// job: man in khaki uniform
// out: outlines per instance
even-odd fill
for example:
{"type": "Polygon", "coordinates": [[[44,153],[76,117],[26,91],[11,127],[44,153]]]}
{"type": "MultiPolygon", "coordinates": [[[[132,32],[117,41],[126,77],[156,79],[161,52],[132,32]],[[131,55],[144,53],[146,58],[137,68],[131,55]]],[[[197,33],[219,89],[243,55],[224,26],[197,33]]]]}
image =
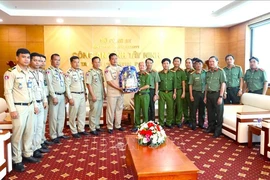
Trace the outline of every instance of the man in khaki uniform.
{"type": "Polygon", "coordinates": [[[157,71],[152,69],[152,68],[154,61],[153,59],[149,58],[148,57],[145,61],[146,67],[146,72],[148,72],[150,76],[150,89],[149,87],[150,92],[149,97],[150,95],[149,111],[148,116],[149,116],[148,120],[156,121],[155,120],[155,101],[159,99],[158,92],[159,85],[160,79],[157,71]]]}
{"type": "Polygon", "coordinates": [[[222,69],[218,67],[218,58],[215,56],[211,56],[209,59],[209,70],[206,75],[206,88],[205,92],[204,101],[206,103],[207,111],[208,123],[208,127],[206,131],[207,133],[214,132],[213,138],[217,138],[221,135],[223,119],[224,107],[223,97],[225,90],[226,77],[225,73],[222,69]]]}
{"type": "Polygon", "coordinates": [[[174,67],[170,69],[172,70],[171,71],[175,72],[176,77],[176,81],[177,83],[175,84],[176,92],[176,98],[174,101],[174,121],[173,119],[172,125],[176,125],[178,128],[182,127],[182,123],[183,105],[183,101],[185,97],[185,91],[186,85],[185,87],[186,76],[185,72],[180,68],[180,63],[181,65],[182,60],[180,57],[176,57],[173,59],[173,63],[174,67]]]}
{"type": "Polygon", "coordinates": [[[84,71],[79,68],[79,64],[80,62],[79,57],[73,55],[70,59],[71,67],[67,72],[65,76],[65,80],[66,92],[68,98],[69,104],[69,124],[73,138],[80,138],[80,135],[89,135],[85,130],[86,106],[86,95],[87,95],[84,82],[84,71]],[[78,122],[78,126],[77,128],[76,122],[76,118],[78,122]]]}
{"type": "MultiPolygon", "coordinates": [[[[46,72],[45,68],[46,64],[46,56],[41,54],[40,55],[41,61],[42,61],[40,65],[40,71],[43,75],[44,79],[43,85],[44,83],[44,87],[45,95],[48,103],[49,94],[49,91],[46,78],[46,72]]],[[[53,144],[52,142],[47,140],[45,135],[46,133],[46,125],[48,113],[48,110],[49,108],[47,103],[47,107],[48,108],[44,109],[44,119],[43,124],[44,122],[42,133],[42,145],[41,143],[42,148],[47,149],[48,149],[47,145],[51,145],[53,144]]]]}
{"type": "Polygon", "coordinates": [[[41,153],[45,153],[49,152],[49,150],[44,148],[43,149],[41,145],[42,143],[42,132],[44,124],[43,119],[44,121],[44,111],[47,107],[47,99],[45,95],[44,81],[44,77],[42,73],[39,70],[40,65],[41,61],[40,55],[37,53],[31,53],[30,56],[30,72],[33,76],[34,77],[33,84],[33,94],[35,97],[37,106],[39,110],[39,114],[34,114],[33,118],[34,124],[34,129],[33,142],[32,147],[34,152],[33,155],[36,158],[41,158],[43,157],[41,153]]]}
{"type": "Polygon", "coordinates": [[[251,57],[249,60],[250,64],[250,69],[247,70],[245,75],[244,78],[244,93],[248,88],[248,92],[251,93],[261,94],[265,95],[267,91],[268,85],[266,71],[261,68],[258,67],[259,63],[259,59],[255,57],[251,57]]]}
{"type": "Polygon", "coordinates": [[[123,107],[123,91],[121,87],[120,89],[119,82],[119,75],[122,69],[122,67],[117,64],[118,57],[115,53],[111,53],[109,56],[110,65],[105,69],[105,76],[107,84],[107,113],[106,111],[107,125],[108,133],[111,134],[113,133],[113,128],[114,118],[115,116],[115,128],[120,131],[124,131],[124,127],[121,127],[121,122],[123,107]]]}
{"type": "Polygon", "coordinates": [[[86,74],[86,84],[88,89],[89,95],[88,97],[89,99],[90,110],[89,115],[89,121],[90,133],[94,135],[98,135],[98,131],[99,133],[101,131],[100,126],[100,119],[102,111],[103,104],[103,100],[105,97],[104,79],[102,71],[100,68],[100,58],[96,56],[92,58],[92,62],[93,68],[89,70],[86,74]]]}
{"type": "Polygon", "coordinates": [[[22,162],[22,157],[29,162],[36,163],[40,160],[33,157],[32,143],[33,135],[33,117],[34,113],[38,113],[38,110],[34,95],[33,94],[33,82],[34,78],[29,71],[28,67],[30,60],[30,52],[26,49],[22,48],[17,50],[16,55],[17,65],[5,72],[4,77],[4,93],[12,120],[12,136],[11,140],[12,148],[12,158],[14,165],[13,169],[20,172],[25,171],[24,166],[22,162]]]}
{"type": "Polygon", "coordinates": [[[227,64],[227,66],[223,68],[224,72],[225,72],[227,80],[225,96],[224,104],[239,104],[240,102],[240,98],[242,94],[243,80],[243,74],[241,66],[238,66],[234,64],[234,60],[235,62],[233,55],[230,55],[230,54],[225,57],[225,60],[227,64]]]}
{"type": "Polygon", "coordinates": [[[51,57],[51,66],[47,69],[46,74],[47,82],[48,84],[50,97],[49,98],[49,126],[50,136],[53,142],[56,143],[60,143],[60,138],[68,139],[69,137],[64,135],[63,132],[65,116],[65,86],[63,70],[59,69],[60,61],[60,55],[58,54],[52,54],[51,57]]]}

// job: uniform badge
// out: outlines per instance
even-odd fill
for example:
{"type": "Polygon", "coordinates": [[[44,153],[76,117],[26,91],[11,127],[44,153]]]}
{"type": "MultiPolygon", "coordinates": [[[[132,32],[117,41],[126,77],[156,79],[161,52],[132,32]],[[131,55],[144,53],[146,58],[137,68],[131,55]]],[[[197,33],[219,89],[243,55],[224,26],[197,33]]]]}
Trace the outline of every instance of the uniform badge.
{"type": "Polygon", "coordinates": [[[5,75],[7,76],[4,76],[4,79],[7,80],[9,79],[9,76],[5,75]]]}
{"type": "Polygon", "coordinates": [[[46,74],[49,74],[51,72],[47,71],[46,70],[46,74]]]}
{"type": "Polygon", "coordinates": [[[105,73],[108,73],[108,69],[107,70],[106,68],[105,73]]]}
{"type": "Polygon", "coordinates": [[[19,89],[22,89],[23,85],[22,87],[22,83],[19,83],[18,86],[19,89]]]}
{"type": "Polygon", "coordinates": [[[30,81],[27,82],[27,87],[30,88],[32,88],[32,82],[30,81]]]}
{"type": "Polygon", "coordinates": [[[64,82],[62,81],[60,81],[60,86],[63,87],[64,86],[64,82]]]}
{"type": "Polygon", "coordinates": [[[98,82],[98,80],[99,79],[95,78],[95,82],[98,82]]]}

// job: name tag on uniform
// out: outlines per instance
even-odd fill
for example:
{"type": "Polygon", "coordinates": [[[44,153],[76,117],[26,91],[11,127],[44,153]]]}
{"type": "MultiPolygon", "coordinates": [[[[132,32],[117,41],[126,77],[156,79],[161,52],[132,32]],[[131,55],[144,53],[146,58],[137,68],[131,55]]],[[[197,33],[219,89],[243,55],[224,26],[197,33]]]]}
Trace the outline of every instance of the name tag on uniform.
{"type": "Polygon", "coordinates": [[[60,81],[60,86],[63,87],[64,86],[64,82],[62,81],[60,81]]]}
{"type": "Polygon", "coordinates": [[[30,81],[28,81],[27,86],[28,88],[32,88],[32,82],[30,81]]]}

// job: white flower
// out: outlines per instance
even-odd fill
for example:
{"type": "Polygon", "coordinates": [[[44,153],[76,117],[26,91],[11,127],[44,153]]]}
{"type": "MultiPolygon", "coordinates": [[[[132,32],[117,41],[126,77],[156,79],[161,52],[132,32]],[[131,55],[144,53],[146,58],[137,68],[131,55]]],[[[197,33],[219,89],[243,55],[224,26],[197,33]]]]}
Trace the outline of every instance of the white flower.
{"type": "Polygon", "coordinates": [[[147,140],[147,138],[143,138],[143,142],[145,145],[148,141],[147,140]]]}

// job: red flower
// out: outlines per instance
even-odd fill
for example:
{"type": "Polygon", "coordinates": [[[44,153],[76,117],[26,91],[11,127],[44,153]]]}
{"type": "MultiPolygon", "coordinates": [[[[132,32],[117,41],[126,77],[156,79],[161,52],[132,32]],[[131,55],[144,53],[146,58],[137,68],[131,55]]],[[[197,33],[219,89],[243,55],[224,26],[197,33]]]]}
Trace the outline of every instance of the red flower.
{"type": "Polygon", "coordinates": [[[160,126],[158,125],[156,126],[158,131],[160,131],[160,126]]]}
{"type": "Polygon", "coordinates": [[[154,123],[149,122],[147,125],[148,125],[148,129],[149,128],[153,126],[155,126],[154,123]]]}

